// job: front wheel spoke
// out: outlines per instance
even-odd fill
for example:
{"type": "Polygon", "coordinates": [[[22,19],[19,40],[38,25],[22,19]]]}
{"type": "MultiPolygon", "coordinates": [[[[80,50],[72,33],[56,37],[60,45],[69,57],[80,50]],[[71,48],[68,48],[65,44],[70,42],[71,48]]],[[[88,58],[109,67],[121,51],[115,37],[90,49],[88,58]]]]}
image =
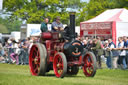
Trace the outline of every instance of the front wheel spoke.
{"type": "Polygon", "coordinates": [[[37,68],[39,73],[40,67],[38,63],[38,67],[37,68]]]}
{"type": "Polygon", "coordinates": [[[62,66],[58,67],[62,70],[63,70],[63,67],[62,66]]]}
{"type": "Polygon", "coordinates": [[[59,67],[63,67],[63,64],[61,63],[59,63],[59,67]]]}
{"type": "Polygon", "coordinates": [[[58,70],[63,69],[63,65],[62,64],[58,64],[57,67],[58,70]]]}
{"type": "Polygon", "coordinates": [[[36,55],[36,51],[33,51],[34,58],[36,55]]]}
{"type": "Polygon", "coordinates": [[[90,74],[90,69],[88,67],[87,70],[88,74],[90,74]]]}
{"type": "Polygon", "coordinates": [[[37,73],[37,69],[35,67],[34,72],[37,73]]]}
{"type": "Polygon", "coordinates": [[[37,52],[37,56],[39,56],[39,52],[37,52]]]}
{"type": "Polygon", "coordinates": [[[34,69],[36,66],[34,61],[32,61],[32,65],[34,69]]]}
{"type": "Polygon", "coordinates": [[[59,63],[63,62],[62,61],[60,57],[59,59],[59,63]]]}
{"type": "Polygon", "coordinates": [[[93,64],[91,62],[89,66],[90,67],[94,68],[93,67],[93,64]]]}
{"type": "Polygon", "coordinates": [[[62,73],[62,69],[59,69],[58,72],[60,75],[62,73]]]}
{"type": "Polygon", "coordinates": [[[38,55],[38,50],[35,50],[34,48],[34,56],[37,57],[38,55]]]}
{"type": "Polygon", "coordinates": [[[64,70],[60,69],[60,73],[62,73],[62,71],[64,70]]]}
{"type": "Polygon", "coordinates": [[[38,56],[37,61],[37,63],[40,64],[40,58],[38,56]]]}
{"type": "Polygon", "coordinates": [[[35,68],[35,72],[38,72],[39,70],[39,65],[37,64],[35,68]]]}

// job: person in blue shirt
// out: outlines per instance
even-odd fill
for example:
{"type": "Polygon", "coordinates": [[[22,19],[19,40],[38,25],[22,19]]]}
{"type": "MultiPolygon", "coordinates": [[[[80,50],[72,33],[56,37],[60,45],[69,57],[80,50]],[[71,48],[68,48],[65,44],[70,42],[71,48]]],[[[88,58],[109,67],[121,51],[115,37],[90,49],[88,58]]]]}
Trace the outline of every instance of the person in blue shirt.
{"type": "MultiPolygon", "coordinates": [[[[128,48],[128,39],[125,35],[123,38],[124,42],[124,48],[128,48]]],[[[126,62],[127,66],[126,65],[126,69],[128,69],[128,50],[126,50],[126,55],[124,60],[122,61],[125,62],[126,62]]]]}
{"type": "Polygon", "coordinates": [[[52,30],[53,32],[62,31],[64,30],[63,25],[60,21],[60,18],[61,17],[57,16],[55,21],[53,22],[51,26],[52,28],[52,30]]]}
{"type": "Polygon", "coordinates": [[[124,48],[127,48],[128,46],[128,40],[126,36],[123,37],[124,43],[124,48]]]}

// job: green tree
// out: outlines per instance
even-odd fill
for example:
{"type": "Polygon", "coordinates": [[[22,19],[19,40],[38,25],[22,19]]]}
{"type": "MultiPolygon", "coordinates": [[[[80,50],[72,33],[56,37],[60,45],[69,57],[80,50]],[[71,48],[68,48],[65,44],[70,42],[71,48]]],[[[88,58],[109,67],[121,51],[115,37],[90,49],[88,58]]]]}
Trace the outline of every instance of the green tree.
{"type": "Polygon", "coordinates": [[[0,33],[8,33],[8,30],[6,26],[2,24],[0,24],[0,33]]]}
{"type": "Polygon", "coordinates": [[[56,16],[60,16],[62,21],[62,23],[67,24],[68,24],[69,16],[67,9],[69,8],[72,9],[76,9],[78,10],[82,8],[82,7],[81,3],[82,4],[81,0],[4,0],[4,10],[5,8],[7,12],[11,12],[11,18],[17,17],[15,18],[21,18],[23,20],[27,20],[27,23],[41,23],[45,17],[49,17],[50,19],[50,23],[53,22],[53,21],[56,16]]]}
{"type": "Polygon", "coordinates": [[[98,15],[108,9],[110,9],[115,8],[114,3],[112,0],[90,0],[90,1],[87,6],[87,14],[86,19],[90,19],[98,15]]]}
{"type": "Polygon", "coordinates": [[[13,31],[20,31],[20,27],[22,23],[21,21],[14,18],[14,19],[10,21],[9,17],[4,18],[4,19],[0,17],[0,25],[1,23],[0,32],[2,32],[9,33],[13,31]]]}
{"type": "Polygon", "coordinates": [[[128,10],[128,0],[112,0],[113,3],[114,1],[114,6],[117,8],[127,8],[128,10]]]}
{"type": "Polygon", "coordinates": [[[100,14],[106,10],[108,9],[121,8],[127,8],[128,10],[128,0],[90,0],[90,2],[85,5],[81,10],[79,15],[81,16],[79,18],[81,22],[82,19],[84,21],[92,18],[100,14]]]}
{"type": "Polygon", "coordinates": [[[4,19],[0,17],[0,33],[8,33],[8,29],[7,28],[4,24],[5,20],[4,19]]]}

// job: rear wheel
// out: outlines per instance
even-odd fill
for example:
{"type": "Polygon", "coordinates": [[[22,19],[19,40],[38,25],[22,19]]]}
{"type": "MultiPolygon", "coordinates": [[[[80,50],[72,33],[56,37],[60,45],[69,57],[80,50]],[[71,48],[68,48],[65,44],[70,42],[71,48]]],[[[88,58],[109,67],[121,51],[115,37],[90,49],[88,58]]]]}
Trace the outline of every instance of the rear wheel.
{"type": "Polygon", "coordinates": [[[66,56],[64,55],[65,54],[60,52],[58,53],[54,56],[53,66],[54,72],[57,78],[58,77],[63,78],[67,71],[67,63],[66,56]]]}
{"type": "Polygon", "coordinates": [[[88,52],[84,55],[83,60],[84,64],[83,69],[84,74],[88,77],[93,77],[95,75],[96,71],[96,59],[95,55],[91,52],[88,52]]]}
{"type": "Polygon", "coordinates": [[[31,47],[29,58],[29,64],[30,70],[32,74],[33,75],[37,76],[41,75],[45,75],[46,71],[47,64],[46,60],[47,56],[47,52],[45,46],[43,44],[37,43],[35,44],[31,47]]]}

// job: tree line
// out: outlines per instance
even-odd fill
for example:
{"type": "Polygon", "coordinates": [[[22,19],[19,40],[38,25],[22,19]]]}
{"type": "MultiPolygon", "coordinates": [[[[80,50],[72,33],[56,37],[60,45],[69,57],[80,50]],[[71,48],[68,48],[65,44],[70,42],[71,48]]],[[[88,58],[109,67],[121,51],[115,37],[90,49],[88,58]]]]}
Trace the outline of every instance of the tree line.
{"type": "Polygon", "coordinates": [[[5,23],[4,24],[8,30],[8,32],[11,32],[13,30],[18,30],[20,29],[18,25],[19,25],[23,24],[20,22],[26,20],[26,23],[34,23],[38,24],[42,22],[45,17],[48,17],[50,19],[50,23],[52,23],[54,20],[56,16],[60,16],[61,18],[62,23],[67,24],[69,24],[69,11],[76,11],[76,25],[80,25],[80,22],[85,21],[94,17],[98,15],[108,9],[119,8],[128,8],[128,0],[89,0],[89,2],[85,2],[84,0],[3,0],[3,10],[6,10],[4,11],[9,12],[10,16],[5,19],[0,18],[0,20],[3,20],[2,23],[0,21],[0,24],[5,23]]]}

